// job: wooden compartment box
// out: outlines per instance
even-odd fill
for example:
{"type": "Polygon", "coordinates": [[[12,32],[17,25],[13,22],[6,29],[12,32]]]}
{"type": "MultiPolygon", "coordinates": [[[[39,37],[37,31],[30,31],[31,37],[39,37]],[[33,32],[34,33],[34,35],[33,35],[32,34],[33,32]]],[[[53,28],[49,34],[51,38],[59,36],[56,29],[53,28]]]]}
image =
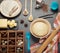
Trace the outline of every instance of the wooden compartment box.
{"type": "Polygon", "coordinates": [[[24,31],[22,30],[8,30],[4,31],[0,31],[0,53],[24,53],[24,31]]]}

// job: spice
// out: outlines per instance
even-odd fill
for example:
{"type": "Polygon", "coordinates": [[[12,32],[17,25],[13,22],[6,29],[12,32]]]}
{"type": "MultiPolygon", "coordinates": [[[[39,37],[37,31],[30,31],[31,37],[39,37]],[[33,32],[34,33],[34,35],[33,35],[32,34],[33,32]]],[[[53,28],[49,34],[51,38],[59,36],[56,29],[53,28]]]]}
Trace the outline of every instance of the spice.
{"type": "Polygon", "coordinates": [[[20,23],[23,24],[24,22],[24,20],[20,20],[20,23]]]}
{"type": "Polygon", "coordinates": [[[28,12],[26,8],[23,13],[24,16],[27,16],[28,14],[28,12]]]}
{"type": "Polygon", "coordinates": [[[18,40],[17,43],[18,45],[22,45],[23,43],[23,41],[22,40],[18,40]]]}
{"type": "Polygon", "coordinates": [[[44,16],[40,16],[37,18],[45,17],[49,17],[55,14],[56,13],[51,13],[53,14],[42,15],[44,16]]]}
{"type": "Polygon", "coordinates": [[[15,45],[15,40],[9,40],[9,45],[15,45]]]}
{"type": "Polygon", "coordinates": [[[26,27],[28,27],[28,24],[26,23],[24,25],[24,21],[25,20],[20,20],[20,22],[22,25],[23,23],[25,28],[26,27]]]}
{"type": "Polygon", "coordinates": [[[20,52],[24,50],[21,48],[17,48],[17,52],[20,52]]]}
{"type": "Polygon", "coordinates": [[[2,45],[7,45],[7,41],[6,40],[2,40],[2,45]]]}
{"type": "Polygon", "coordinates": [[[31,23],[33,20],[33,16],[31,14],[28,19],[31,23]]]}
{"type": "Polygon", "coordinates": [[[48,5],[46,4],[42,4],[42,10],[46,12],[48,12],[48,5]]]}
{"type": "Polygon", "coordinates": [[[28,27],[28,24],[24,24],[24,27],[28,27]]]}

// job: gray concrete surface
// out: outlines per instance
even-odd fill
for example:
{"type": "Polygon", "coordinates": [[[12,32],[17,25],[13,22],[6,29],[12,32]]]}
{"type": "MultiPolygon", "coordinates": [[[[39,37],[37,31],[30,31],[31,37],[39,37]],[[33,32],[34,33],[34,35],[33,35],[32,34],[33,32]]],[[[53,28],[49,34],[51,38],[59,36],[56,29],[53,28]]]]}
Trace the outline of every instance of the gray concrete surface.
{"type": "MultiPolygon", "coordinates": [[[[20,0],[23,5],[22,6],[22,10],[21,14],[18,14],[20,15],[13,19],[17,20],[19,25],[18,26],[18,30],[24,30],[25,32],[29,31],[30,23],[32,23],[28,21],[29,14],[28,16],[23,16],[22,11],[23,13],[24,7],[24,0],[20,0]],[[26,28],[25,29],[24,24],[20,24],[20,20],[23,19],[25,21],[23,22],[28,24],[28,28],[26,28]]],[[[42,16],[44,15],[53,13],[50,9],[50,3],[53,1],[59,1],[57,0],[45,0],[45,2],[48,6],[49,7],[48,12],[45,12],[41,9],[36,10],[35,8],[36,4],[36,0],[33,0],[33,15],[34,19],[39,18],[37,17],[42,16]]],[[[56,16],[56,14],[51,16],[54,18],[47,18],[47,19],[51,24],[52,28],[53,27],[53,23],[56,16]]],[[[31,35],[31,40],[30,38],[31,44],[32,45],[34,43],[38,42],[38,39],[34,37],[31,35]]],[[[27,49],[27,41],[25,37],[25,52],[23,53],[28,53],[26,47],[27,49]]],[[[30,0],[28,0],[28,10],[30,13],[30,0]]],[[[0,12],[0,18],[7,18],[3,16],[2,16],[0,12]]],[[[0,4],[1,2],[3,0],[0,0],[0,4]]],[[[42,18],[43,18],[44,17],[42,17],[42,18]]],[[[60,48],[59,47],[59,49],[60,49],[60,48]]],[[[59,51],[59,53],[60,53],[60,52],[59,51]]]]}

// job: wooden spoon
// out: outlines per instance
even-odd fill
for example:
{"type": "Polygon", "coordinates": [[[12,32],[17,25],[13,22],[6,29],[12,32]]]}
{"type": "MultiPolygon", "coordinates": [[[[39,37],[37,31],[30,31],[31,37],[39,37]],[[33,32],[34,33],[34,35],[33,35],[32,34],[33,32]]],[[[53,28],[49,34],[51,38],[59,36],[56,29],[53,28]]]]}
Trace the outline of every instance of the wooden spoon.
{"type": "Polygon", "coordinates": [[[26,16],[28,15],[27,4],[27,0],[25,0],[25,10],[23,11],[23,15],[26,16]]]}
{"type": "Polygon", "coordinates": [[[29,21],[33,21],[32,10],[32,0],[31,0],[30,11],[30,15],[28,19],[29,21]]]}

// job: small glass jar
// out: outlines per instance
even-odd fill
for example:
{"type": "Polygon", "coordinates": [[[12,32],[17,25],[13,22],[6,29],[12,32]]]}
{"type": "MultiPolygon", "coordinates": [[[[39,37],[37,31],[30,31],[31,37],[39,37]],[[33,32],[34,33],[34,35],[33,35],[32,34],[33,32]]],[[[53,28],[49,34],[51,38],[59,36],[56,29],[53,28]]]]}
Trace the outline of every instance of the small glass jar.
{"type": "Polygon", "coordinates": [[[38,8],[42,7],[42,6],[45,2],[42,0],[37,0],[36,3],[36,8],[38,8]]]}

